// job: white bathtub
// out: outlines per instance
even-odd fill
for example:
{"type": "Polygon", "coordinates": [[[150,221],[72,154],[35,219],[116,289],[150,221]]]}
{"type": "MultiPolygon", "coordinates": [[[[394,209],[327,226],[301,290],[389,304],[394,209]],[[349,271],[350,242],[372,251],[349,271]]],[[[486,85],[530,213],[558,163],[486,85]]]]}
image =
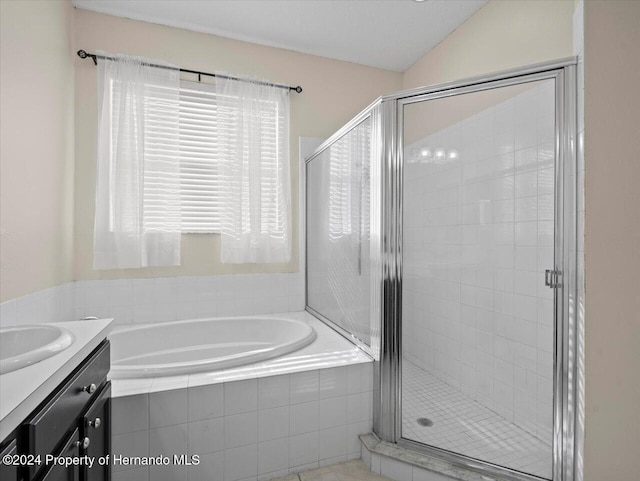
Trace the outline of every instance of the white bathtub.
{"type": "Polygon", "coordinates": [[[316,339],[316,332],[309,324],[300,320],[266,316],[262,317],[212,318],[162,323],[133,327],[119,328],[111,333],[111,379],[120,379],[171,376],[208,371],[222,370],[262,361],[287,354],[307,346],[316,339]]]}

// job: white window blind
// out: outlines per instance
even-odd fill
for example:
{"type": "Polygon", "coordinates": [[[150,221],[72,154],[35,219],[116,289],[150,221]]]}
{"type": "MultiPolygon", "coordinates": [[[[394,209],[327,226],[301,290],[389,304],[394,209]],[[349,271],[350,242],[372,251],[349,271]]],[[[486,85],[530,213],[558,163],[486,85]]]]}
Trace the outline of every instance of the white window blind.
{"type": "MultiPolygon", "coordinates": [[[[181,232],[186,233],[221,233],[223,219],[239,215],[240,230],[245,233],[277,235],[284,236],[288,230],[287,215],[288,203],[283,202],[283,184],[288,186],[288,179],[283,182],[282,149],[288,147],[288,117],[282,111],[282,106],[269,99],[256,100],[260,110],[259,120],[248,120],[239,99],[232,94],[219,94],[215,85],[196,82],[180,81],[178,150],[180,175],[179,190],[181,232]],[[230,169],[235,175],[224,177],[222,158],[233,158],[230,169]],[[258,186],[251,185],[245,172],[257,177],[258,186]],[[250,156],[259,157],[259,163],[249,164],[250,156]],[[225,139],[225,151],[221,152],[219,139],[225,139]],[[258,199],[253,197],[258,188],[258,199]],[[242,214],[251,210],[251,215],[242,214]],[[241,160],[238,164],[237,155],[241,160]]],[[[145,150],[146,159],[144,204],[145,230],[161,230],[166,219],[162,218],[163,205],[175,197],[163,191],[155,173],[154,164],[175,157],[175,151],[163,151],[171,146],[163,142],[164,122],[162,118],[162,106],[152,89],[147,104],[145,150]]]]}
{"type": "Polygon", "coordinates": [[[182,232],[201,233],[220,232],[220,184],[219,157],[217,153],[217,104],[214,85],[183,81],[180,86],[179,139],[181,205],[182,225],[182,232]]]}

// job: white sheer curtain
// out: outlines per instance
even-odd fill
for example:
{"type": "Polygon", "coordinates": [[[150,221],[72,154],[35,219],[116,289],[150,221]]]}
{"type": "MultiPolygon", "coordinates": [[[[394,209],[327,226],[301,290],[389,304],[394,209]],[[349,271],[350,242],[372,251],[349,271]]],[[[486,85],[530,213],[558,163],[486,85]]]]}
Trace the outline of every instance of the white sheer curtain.
{"type": "Polygon", "coordinates": [[[217,78],[216,83],[218,116],[217,121],[218,151],[222,169],[221,212],[221,260],[225,263],[257,263],[288,262],[291,256],[291,247],[289,157],[289,90],[263,84],[257,81],[245,81],[217,78]]]}
{"type": "Polygon", "coordinates": [[[179,69],[155,60],[98,52],[98,104],[99,112],[94,239],[94,269],[133,268],[149,266],[180,265],[180,181],[178,140],[179,126],[179,69]]]}

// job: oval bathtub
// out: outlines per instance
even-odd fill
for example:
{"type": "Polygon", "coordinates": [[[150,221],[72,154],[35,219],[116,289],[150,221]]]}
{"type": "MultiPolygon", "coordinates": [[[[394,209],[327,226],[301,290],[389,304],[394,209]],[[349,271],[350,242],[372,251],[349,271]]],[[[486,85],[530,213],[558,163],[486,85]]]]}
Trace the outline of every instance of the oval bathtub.
{"type": "Polygon", "coordinates": [[[111,346],[111,379],[169,376],[231,368],[263,361],[295,351],[311,343],[316,337],[316,332],[310,325],[302,321],[275,317],[239,317],[235,318],[212,318],[170,322],[117,329],[110,334],[111,346]]]}

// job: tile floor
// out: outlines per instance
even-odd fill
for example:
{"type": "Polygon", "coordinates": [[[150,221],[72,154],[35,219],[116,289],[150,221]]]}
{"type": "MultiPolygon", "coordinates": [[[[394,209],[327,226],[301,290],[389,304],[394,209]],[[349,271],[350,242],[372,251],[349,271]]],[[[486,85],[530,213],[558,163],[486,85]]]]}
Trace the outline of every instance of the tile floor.
{"type": "Polygon", "coordinates": [[[283,477],[271,481],[392,481],[388,478],[374,473],[369,470],[361,460],[357,460],[338,464],[283,477]]]}
{"type": "Polygon", "coordinates": [[[402,437],[412,440],[532,474],[550,480],[552,467],[552,447],[493,412],[409,361],[403,360],[403,408],[402,437]],[[422,416],[434,421],[431,427],[420,426],[416,420],[422,416]]]}

